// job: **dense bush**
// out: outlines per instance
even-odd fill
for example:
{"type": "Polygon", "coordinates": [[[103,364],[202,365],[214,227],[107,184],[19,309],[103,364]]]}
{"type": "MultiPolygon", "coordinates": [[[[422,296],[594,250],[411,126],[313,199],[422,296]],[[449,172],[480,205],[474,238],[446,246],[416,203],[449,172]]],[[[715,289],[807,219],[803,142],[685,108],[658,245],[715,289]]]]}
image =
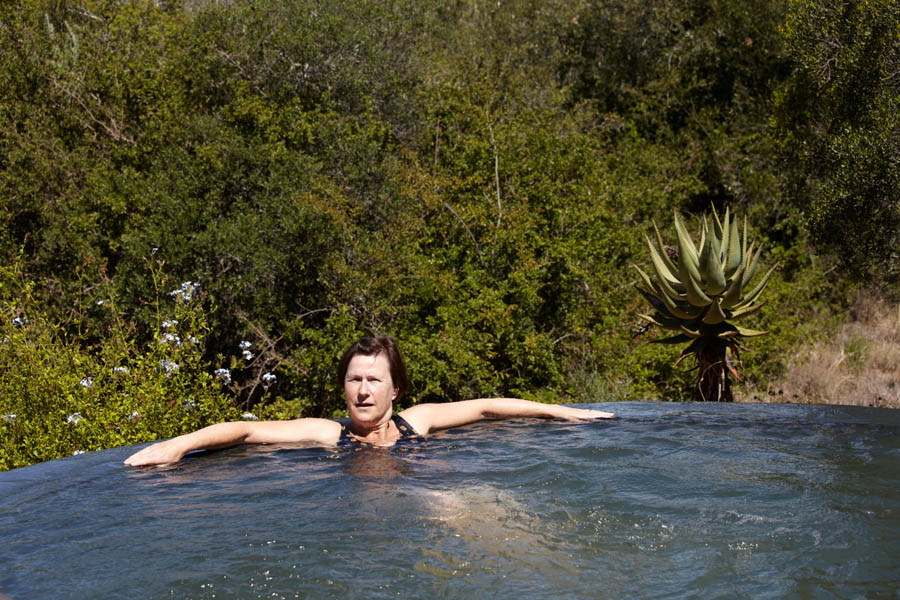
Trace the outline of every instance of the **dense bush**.
{"type": "Polygon", "coordinates": [[[19,261],[0,268],[0,438],[0,468],[7,469],[81,452],[177,435],[220,420],[239,418],[241,413],[227,390],[229,369],[217,370],[201,358],[208,333],[201,290],[192,282],[185,282],[163,296],[168,284],[158,263],[149,263],[157,284],[157,296],[147,299],[158,323],[151,345],[139,346],[134,342],[132,322],[128,321],[110,284],[102,278],[102,271],[86,266],[82,273],[100,276],[100,285],[86,285],[78,302],[70,306],[67,323],[59,323],[49,318],[42,302],[34,296],[34,285],[23,275],[19,261]]]}
{"type": "Polygon", "coordinates": [[[900,279],[900,110],[900,4],[891,0],[860,2],[842,0],[794,0],[782,32],[795,60],[795,75],[778,91],[777,131],[787,167],[793,169],[791,193],[806,215],[815,244],[835,257],[844,275],[863,281],[874,281],[883,286],[883,291],[896,296],[900,279]]]}

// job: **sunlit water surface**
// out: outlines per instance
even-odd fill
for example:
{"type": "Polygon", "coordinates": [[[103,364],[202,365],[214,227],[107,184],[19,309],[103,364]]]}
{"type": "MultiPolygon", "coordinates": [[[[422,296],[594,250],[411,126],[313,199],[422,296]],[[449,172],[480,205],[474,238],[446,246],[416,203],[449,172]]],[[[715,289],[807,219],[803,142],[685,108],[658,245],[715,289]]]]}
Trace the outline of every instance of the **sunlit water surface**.
{"type": "Polygon", "coordinates": [[[137,446],[86,454],[0,474],[0,592],[14,599],[215,598],[441,597],[502,598],[678,598],[696,595],[707,598],[900,598],[900,414],[886,410],[820,406],[621,403],[595,406],[616,411],[616,420],[586,423],[515,421],[482,423],[433,435],[422,448],[352,452],[285,446],[244,447],[196,455],[169,467],[131,468],[120,464],[137,446]]]}

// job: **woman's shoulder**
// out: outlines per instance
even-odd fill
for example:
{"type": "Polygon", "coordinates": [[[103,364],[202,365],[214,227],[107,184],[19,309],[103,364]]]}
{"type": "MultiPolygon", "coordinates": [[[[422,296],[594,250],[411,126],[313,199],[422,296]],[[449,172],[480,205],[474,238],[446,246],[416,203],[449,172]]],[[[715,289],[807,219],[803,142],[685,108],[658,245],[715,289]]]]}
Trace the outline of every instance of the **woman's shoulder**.
{"type": "Polygon", "coordinates": [[[430,423],[429,412],[431,409],[428,404],[418,404],[396,413],[396,416],[402,419],[419,435],[424,435],[430,432],[430,423]]]}

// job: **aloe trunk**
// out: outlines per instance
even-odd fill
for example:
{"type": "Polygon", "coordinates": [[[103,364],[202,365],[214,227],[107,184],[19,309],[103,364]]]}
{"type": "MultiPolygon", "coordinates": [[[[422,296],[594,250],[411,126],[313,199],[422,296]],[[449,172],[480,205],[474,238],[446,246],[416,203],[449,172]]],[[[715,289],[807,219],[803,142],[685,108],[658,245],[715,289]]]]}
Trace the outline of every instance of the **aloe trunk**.
{"type": "Polygon", "coordinates": [[[726,347],[725,343],[710,344],[710,345],[696,355],[698,366],[698,375],[695,388],[692,397],[692,401],[709,401],[732,402],[733,398],[727,362],[726,347]]]}

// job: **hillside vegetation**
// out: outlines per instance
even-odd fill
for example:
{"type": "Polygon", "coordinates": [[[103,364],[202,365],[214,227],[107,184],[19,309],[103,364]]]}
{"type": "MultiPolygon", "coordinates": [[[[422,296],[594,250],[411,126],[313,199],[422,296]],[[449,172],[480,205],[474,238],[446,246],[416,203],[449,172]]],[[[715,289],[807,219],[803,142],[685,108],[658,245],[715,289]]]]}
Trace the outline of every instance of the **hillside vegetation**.
{"type": "Polygon", "coordinates": [[[850,292],[864,284],[889,301],[898,296],[900,11],[894,1],[797,0],[738,3],[722,0],[609,1],[297,0],[25,0],[0,6],[0,409],[1,469],[78,452],[172,435],[222,418],[333,416],[344,409],[333,371],[342,348],[361,335],[388,333],[398,338],[410,366],[412,387],[403,404],[505,394],[552,402],[691,398],[692,364],[673,365],[679,349],[646,343],[660,334],[641,329],[634,264],[649,261],[644,236],[656,222],[671,240],[674,211],[696,232],[697,217],[712,206],[747,219],[765,265],[779,265],[765,293],[769,303],[747,325],[774,333],[751,341],[738,367],[743,382],[762,390],[801,345],[838,326],[850,292]]]}

